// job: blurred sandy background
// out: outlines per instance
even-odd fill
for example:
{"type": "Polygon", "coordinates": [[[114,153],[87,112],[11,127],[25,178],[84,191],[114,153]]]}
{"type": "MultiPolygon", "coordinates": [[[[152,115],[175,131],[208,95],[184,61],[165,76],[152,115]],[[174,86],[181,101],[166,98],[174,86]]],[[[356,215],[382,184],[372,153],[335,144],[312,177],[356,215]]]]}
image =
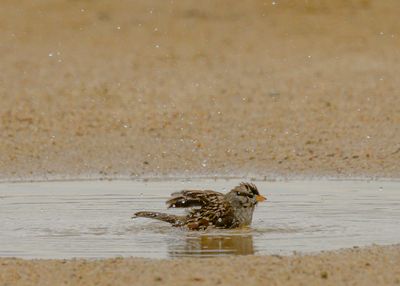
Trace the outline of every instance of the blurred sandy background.
{"type": "Polygon", "coordinates": [[[41,177],[86,176],[100,177],[158,175],[267,175],[398,176],[400,169],[400,97],[399,93],[400,55],[400,23],[398,16],[400,1],[343,0],[331,1],[136,1],[91,1],[87,0],[19,1],[2,1],[0,14],[0,178],[5,179],[21,179],[41,177]]]}

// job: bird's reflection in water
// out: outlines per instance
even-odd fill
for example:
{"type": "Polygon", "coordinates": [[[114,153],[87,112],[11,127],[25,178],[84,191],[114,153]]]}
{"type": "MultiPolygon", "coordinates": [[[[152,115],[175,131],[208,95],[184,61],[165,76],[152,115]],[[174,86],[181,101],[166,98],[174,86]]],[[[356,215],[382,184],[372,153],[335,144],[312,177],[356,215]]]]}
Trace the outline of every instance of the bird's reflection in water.
{"type": "Polygon", "coordinates": [[[172,257],[197,256],[208,257],[213,256],[236,255],[247,255],[254,254],[253,239],[252,235],[248,233],[243,234],[208,234],[190,235],[186,237],[182,244],[169,244],[169,255],[172,257]]]}

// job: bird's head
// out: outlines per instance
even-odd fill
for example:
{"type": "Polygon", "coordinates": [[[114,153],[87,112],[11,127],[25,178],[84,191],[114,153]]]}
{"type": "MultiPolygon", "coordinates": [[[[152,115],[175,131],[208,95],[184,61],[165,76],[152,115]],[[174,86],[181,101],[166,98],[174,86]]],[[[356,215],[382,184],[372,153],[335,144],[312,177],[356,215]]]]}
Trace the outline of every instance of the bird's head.
{"type": "Polygon", "coordinates": [[[268,199],[260,194],[257,188],[254,184],[250,183],[246,183],[242,182],[228,193],[226,195],[227,199],[231,201],[237,208],[237,206],[248,207],[254,207],[258,202],[262,202],[268,199]]]}

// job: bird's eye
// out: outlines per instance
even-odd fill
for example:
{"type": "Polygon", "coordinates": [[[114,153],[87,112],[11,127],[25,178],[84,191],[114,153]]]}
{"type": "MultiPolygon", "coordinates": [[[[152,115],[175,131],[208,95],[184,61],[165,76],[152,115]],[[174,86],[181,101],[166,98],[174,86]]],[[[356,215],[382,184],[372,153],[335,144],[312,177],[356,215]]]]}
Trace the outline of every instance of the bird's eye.
{"type": "Polygon", "coordinates": [[[250,198],[253,198],[255,196],[251,193],[247,193],[237,192],[237,195],[240,196],[246,196],[250,198]]]}

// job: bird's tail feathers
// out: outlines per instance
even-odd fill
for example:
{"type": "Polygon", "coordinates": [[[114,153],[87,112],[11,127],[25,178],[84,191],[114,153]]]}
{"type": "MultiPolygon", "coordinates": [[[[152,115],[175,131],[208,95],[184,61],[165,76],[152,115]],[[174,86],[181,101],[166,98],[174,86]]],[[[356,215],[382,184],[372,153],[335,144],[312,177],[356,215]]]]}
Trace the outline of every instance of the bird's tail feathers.
{"type": "Polygon", "coordinates": [[[165,213],[157,212],[146,211],[142,211],[140,212],[136,212],[132,218],[141,217],[150,218],[159,220],[170,223],[176,226],[182,225],[181,224],[182,222],[181,217],[177,216],[178,215],[173,215],[165,213]]]}

